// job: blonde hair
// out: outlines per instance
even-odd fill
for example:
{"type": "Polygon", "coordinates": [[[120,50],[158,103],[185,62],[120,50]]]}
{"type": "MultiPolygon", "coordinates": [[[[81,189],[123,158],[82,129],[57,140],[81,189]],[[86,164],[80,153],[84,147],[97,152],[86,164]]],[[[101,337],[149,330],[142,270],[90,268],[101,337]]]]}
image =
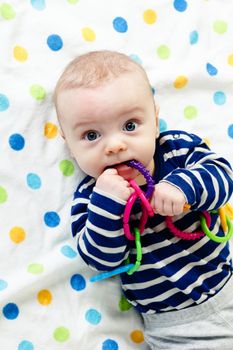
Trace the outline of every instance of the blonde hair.
{"type": "Polygon", "coordinates": [[[60,77],[56,85],[54,95],[54,102],[57,109],[57,95],[63,90],[73,89],[82,87],[83,88],[94,88],[105,82],[118,77],[123,74],[136,71],[141,73],[148,84],[149,89],[151,87],[145,71],[142,66],[123,53],[113,51],[103,50],[101,51],[93,51],[79,56],[70,62],[60,77]]]}

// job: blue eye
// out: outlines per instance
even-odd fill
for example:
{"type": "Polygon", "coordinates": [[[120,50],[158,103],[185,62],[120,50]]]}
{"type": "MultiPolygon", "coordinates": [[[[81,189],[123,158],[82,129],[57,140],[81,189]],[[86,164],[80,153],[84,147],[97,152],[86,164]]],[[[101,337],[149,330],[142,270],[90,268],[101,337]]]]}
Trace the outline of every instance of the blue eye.
{"type": "Polygon", "coordinates": [[[89,141],[95,141],[99,136],[100,138],[100,134],[94,131],[90,131],[86,133],[84,138],[89,141]]]}
{"type": "Polygon", "coordinates": [[[137,126],[137,123],[132,121],[127,121],[129,122],[126,122],[123,128],[123,130],[130,132],[135,130],[137,126]]]}

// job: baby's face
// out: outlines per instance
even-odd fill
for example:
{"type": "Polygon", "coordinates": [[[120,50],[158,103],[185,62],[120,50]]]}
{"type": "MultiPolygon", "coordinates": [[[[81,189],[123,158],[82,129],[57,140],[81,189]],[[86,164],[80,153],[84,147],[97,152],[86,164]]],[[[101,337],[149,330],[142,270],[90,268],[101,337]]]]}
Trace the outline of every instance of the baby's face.
{"type": "Polygon", "coordinates": [[[107,167],[115,167],[120,175],[127,179],[137,178],[138,172],[121,164],[132,159],[139,161],[152,173],[154,169],[153,157],[155,150],[155,140],[158,135],[158,122],[155,110],[154,101],[148,85],[140,73],[127,73],[117,78],[107,82],[95,88],[90,88],[86,89],[82,88],[62,91],[58,96],[58,107],[62,131],[73,156],[82,170],[87,174],[97,179],[107,167]]]}

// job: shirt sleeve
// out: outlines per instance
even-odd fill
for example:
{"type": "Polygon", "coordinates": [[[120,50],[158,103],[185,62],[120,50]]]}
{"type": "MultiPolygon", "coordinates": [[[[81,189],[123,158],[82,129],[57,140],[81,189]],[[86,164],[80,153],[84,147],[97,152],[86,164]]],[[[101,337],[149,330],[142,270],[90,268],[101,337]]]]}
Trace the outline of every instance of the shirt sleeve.
{"type": "Polygon", "coordinates": [[[91,184],[81,184],[75,193],[71,212],[72,222],[71,226],[73,235],[77,240],[77,247],[80,254],[84,261],[91,267],[96,270],[103,271],[108,271],[122,264],[127,257],[128,253],[127,241],[122,228],[122,216],[125,206],[125,202],[115,197],[109,197],[104,192],[97,189],[94,182],[90,180],[91,184]]]}
{"type": "Polygon", "coordinates": [[[226,203],[229,199],[233,190],[233,174],[231,166],[224,158],[220,157],[215,153],[209,149],[205,142],[195,135],[184,133],[178,134],[177,140],[173,140],[169,152],[167,149],[164,155],[165,162],[175,158],[179,166],[168,174],[161,182],[166,182],[175,186],[183,192],[192,208],[192,210],[201,210],[199,211],[217,209],[226,203]]]}

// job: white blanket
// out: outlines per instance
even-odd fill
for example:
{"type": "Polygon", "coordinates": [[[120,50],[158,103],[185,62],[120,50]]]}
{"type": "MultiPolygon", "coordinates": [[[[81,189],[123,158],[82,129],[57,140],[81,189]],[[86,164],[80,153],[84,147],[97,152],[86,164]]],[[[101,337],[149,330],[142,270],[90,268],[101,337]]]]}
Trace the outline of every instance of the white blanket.
{"type": "Polygon", "coordinates": [[[78,255],[70,231],[69,223],[72,194],[83,175],[77,167],[59,134],[55,111],[52,102],[52,94],[56,81],[66,64],[77,55],[91,50],[108,49],[122,51],[140,62],[147,71],[157,102],[160,106],[160,129],[183,129],[197,134],[207,139],[213,148],[233,163],[233,24],[233,2],[225,0],[208,1],[168,0],[34,0],[28,1],[13,0],[0,3],[0,123],[1,127],[0,148],[0,300],[0,348],[6,350],[128,350],[147,349],[143,336],[143,328],[140,317],[122,298],[119,279],[115,278],[92,284],[89,279],[93,274],[78,255]]]}

